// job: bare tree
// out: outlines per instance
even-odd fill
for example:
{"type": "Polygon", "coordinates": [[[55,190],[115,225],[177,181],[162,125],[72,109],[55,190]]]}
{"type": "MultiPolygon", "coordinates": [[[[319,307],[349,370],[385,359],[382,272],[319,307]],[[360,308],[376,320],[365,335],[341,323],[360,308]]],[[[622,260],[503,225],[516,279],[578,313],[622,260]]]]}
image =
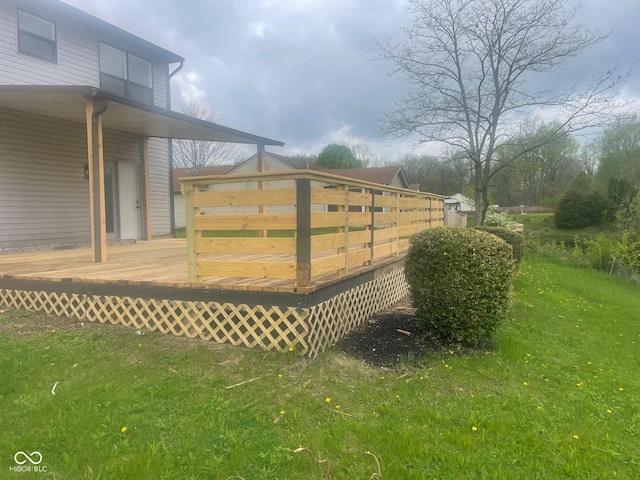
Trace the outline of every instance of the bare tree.
{"type": "MultiPolygon", "coordinates": [[[[204,141],[200,140],[187,140],[182,139],[173,141],[174,168],[191,168],[218,165],[232,162],[233,158],[237,157],[238,151],[237,145],[232,143],[204,141]]],[[[201,102],[196,100],[192,100],[180,109],[184,114],[214,123],[217,123],[217,118],[214,112],[201,102]]]]}
{"type": "Polygon", "coordinates": [[[401,31],[407,39],[401,43],[379,42],[380,58],[394,63],[393,73],[401,73],[410,85],[407,95],[386,114],[383,133],[397,136],[414,135],[418,144],[434,141],[442,142],[463,154],[473,168],[477,224],[483,223],[488,203],[488,187],[491,177],[521,156],[542,146],[535,143],[512,149],[513,155],[496,161],[498,148],[517,145],[520,121],[534,113],[551,112],[556,116],[556,131],[541,141],[552,142],[561,136],[603,123],[615,97],[613,89],[627,77],[616,68],[597,75],[583,88],[574,87],[560,93],[531,87],[541,82],[537,74],[553,72],[568,59],[606,38],[607,34],[588,30],[574,23],[576,10],[566,8],[568,0],[409,0],[409,11],[415,14],[414,25],[401,31]]]}

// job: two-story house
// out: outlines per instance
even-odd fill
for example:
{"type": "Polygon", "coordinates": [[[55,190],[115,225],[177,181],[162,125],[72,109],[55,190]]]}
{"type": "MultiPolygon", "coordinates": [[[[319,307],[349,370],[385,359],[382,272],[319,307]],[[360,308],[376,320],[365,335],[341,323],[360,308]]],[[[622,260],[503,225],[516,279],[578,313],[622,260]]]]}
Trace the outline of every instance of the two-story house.
{"type": "Polygon", "coordinates": [[[58,0],[1,0],[0,5],[0,251],[27,248],[59,248],[92,243],[94,262],[106,261],[108,240],[145,239],[171,235],[173,228],[171,138],[224,141],[259,145],[259,153],[265,145],[283,145],[277,141],[228,128],[174,112],[170,105],[170,82],[183,66],[184,58],[58,0]]]}

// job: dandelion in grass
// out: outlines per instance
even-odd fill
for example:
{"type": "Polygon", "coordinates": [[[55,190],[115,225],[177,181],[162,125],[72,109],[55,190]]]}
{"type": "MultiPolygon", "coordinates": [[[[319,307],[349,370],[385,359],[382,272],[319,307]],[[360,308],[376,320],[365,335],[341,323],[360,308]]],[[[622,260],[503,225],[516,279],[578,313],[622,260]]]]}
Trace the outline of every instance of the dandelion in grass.
{"type": "Polygon", "coordinates": [[[612,410],[611,409],[607,409],[607,413],[610,414],[612,414],[612,410]]]}
{"type": "Polygon", "coordinates": [[[624,391],[624,388],[623,387],[619,387],[618,390],[620,391],[624,391]]]}
{"type": "Polygon", "coordinates": [[[280,373],[278,375],[279,380],[280,379],[284,376],[280,373]]]}
{"type": "Polygon", "coordinates": [[[474,432],[478,430],[476,426],[472,426],[472,431],[474,431],[474,432]]]}
{"type": "Polygon", "coordinates": [[[120,433],[125,433],[127,431],[127,427],[125,426],[123,426],[120,431],[122,432],[120,433]]]}
{"type": "Polygon", "coordinates": [[[330,397],[326,397],[325,400],[325,402],[328,403],[326,404],[331,403],[331,399],[330,397]]]}
{"type": "Polygon", "coordinates": [[[526,381],[524,381],[523,384],[524,386],[528,386],[528,382],[526,381]]]}
{"type": "Polygon", "coordinates": [[[288,349],[289,352],[293,352],[294,350],[294,349],[291,345],[288,349]]]}
{"type": "Polygon", "coordinates": [[[342,407],[340,405],[336,405],[334,408],[337,410],[338,410],[342,407]]]}
{"type": "Polygon", "coordinates": [[[279,412],[281,416],[284,416],[286,412],[285,410],[282,410],[279,412]]]}
{"type": "Polygon", "coordinates": [[[576,433],[575,435],[574,433],[573,438],[577,440],[578,438],[579,440],[579,437],[576,433]]]}
{"type": "Polygon", "coordinates": [[[581,382],[579,382],[577,383],[576,384],[577,387],[582,387],[583,385],[583,383],[581,382]]]}

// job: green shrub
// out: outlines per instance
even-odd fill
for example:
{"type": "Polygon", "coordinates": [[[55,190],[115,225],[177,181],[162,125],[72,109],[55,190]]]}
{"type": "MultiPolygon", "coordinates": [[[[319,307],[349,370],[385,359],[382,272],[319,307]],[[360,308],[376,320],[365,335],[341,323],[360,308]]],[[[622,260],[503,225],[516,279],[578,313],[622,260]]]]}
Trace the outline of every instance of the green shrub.
{"type": "Polygon", "coordinates": [[[513,254],[517,266],[521,261],[525,252],[525,241],[524,237],[521,233],[507,229],[507,228],[487,226],[474,227],[475,229],[490,233],[499,237],[512,246],[513,254]]]}
{"type": "Polygon", "coordinates": [[[417,318],[422,323],[432,336],[446,343],[458,343],[475,346],[489,339],[506,316],[510,303],[515,265],[512,249],[506,242],[492,234],[473,229],[440,227],[422,232],[412,237],[405,264],[405,272],[417,318]]]}
{"type": "Polygon", "coordinates": [[[635,273],[640,274],[640,236],[636,236],[626,231],[625,230],[619,243],[615,246],[614,251],[616,258],[620,260],[627,268],[635,273]]]}
{"type": "Polygon", "coordinates": [[[493,227],[499,227],[515,231],[518,225],[516,221],[509,217],[506,211],[499,213],[492,211],[487,211],[483,225],[493,227]]]}
{"type": "Polygon", "coordinates": [[[597,192],[583,193],[576,190],[569,190],[563,194],[554,215],[554,224],[559,228],[574,229],[597,225],[610,221],[614,218],[616,209],[615,204],[597,192]]]}

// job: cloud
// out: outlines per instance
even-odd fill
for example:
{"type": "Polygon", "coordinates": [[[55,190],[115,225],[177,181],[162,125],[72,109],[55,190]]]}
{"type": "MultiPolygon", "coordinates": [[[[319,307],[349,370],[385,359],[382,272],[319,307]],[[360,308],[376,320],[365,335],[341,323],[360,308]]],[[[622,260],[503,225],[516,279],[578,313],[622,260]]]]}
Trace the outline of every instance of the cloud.
{"type": "MultiPolygon", "coordinates": [[[[405,11],[406,0],[188,0],[64,0],[69,3],[186,58],[185,67],[172,81],[173,104],[175,109],[193,97],[204,99],[222,122],[234,128],[285,141],[287,145],[281,152],[316,152],[335,138],[368,144],[374,152],[392,159],[412,149],[413,142],[409,139],[391,141],[377,136],[382,113],[402,97],[407,87],[400,76],[387,77],[391,64],[371,60],[376,51],[376,39],[385,40],[397,36],[401,26],[410,24],[411,18],[405,11]]],[[[537,78],[540,87],[558,88],[585,81],[593,70],[623,63],[638,56],[636,19],[640,18],[640,3],[636,0],[587,0],[579,13],[579,20],[589,26],[613,32],[609,38],[568,63],[564,69],[544,78],[537,78]]],[[[628,95],[637,97],[640,93],[640,85],[636,82],[627,85],[628,95]]],[[[421,152],[440,154],[440,146],[432,145],[419,147],[421,152]]]]}

